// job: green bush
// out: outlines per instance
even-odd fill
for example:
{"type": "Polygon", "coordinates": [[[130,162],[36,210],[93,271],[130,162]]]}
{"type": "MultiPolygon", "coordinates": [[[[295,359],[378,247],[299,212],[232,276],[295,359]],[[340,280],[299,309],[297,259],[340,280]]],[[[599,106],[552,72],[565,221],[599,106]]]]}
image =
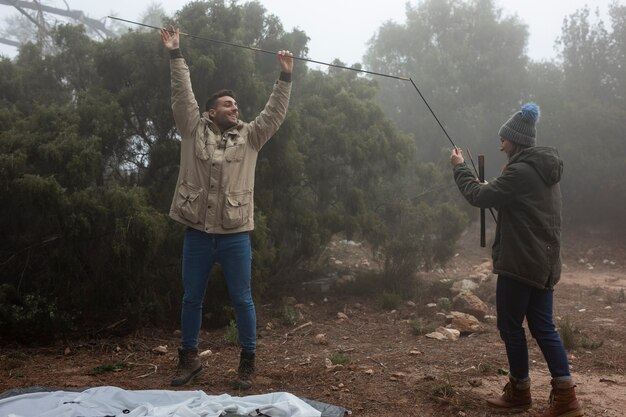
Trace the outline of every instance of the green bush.
{"type": "Polygon", "coordinates": [[[55,299],[40,294],[34,293],[19,296],[12,286],[3,283],[0,287],[0,331],[2,342],[17,342],[29,344],[50,342],[61,336],[68,335],[74,328],[74,321],[72,316],[59,310],[55,299]]]}
{"type": "Polygon", "coordinates": [[[400,305],[402,301],[401,295],[395,293],[387,292],[383,292],[381,301],[381,305],[383,309],[389,311],[397,309],[400,305]]]}
{"type": "Polygon", "coordinates": [[[332,364],[337,365],[345,365],[350,363],[351,359],[350,355],[343,353],[337,352],[339,353],[334,353],[330,358],[332,364]]]}

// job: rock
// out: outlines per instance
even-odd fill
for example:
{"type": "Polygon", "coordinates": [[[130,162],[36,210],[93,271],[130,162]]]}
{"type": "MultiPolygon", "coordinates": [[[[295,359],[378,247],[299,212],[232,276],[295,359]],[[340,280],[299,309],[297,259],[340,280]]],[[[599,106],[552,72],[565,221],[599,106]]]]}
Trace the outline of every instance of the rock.
{"type": "Polygon", "coordinates": [[[340,320],[348,320],[349,318],[346,314],[342,312],[338,312],[337,314],[337,318],[340,320]]]}
{"type": "Polygon", "coordinates": [[[167,345],[160,345],[152,349],[152,352],[156,354],[166,354],[168,351],[167,345]]]}
{"type": "Polygon", "coordinates": [[[368,375],[373,375],[374,373],[375,372],[371,369],[368,369],[363,372],[368,375]]]}
{"type": "Polygon", "coordinates": [[[328,339],[326,335],[327,334],[317,334],[314,339],[314,343],[318,345],[327,345],[328,343],[328,339]]]}
{"type": "Polygon", "coordinates": [[[439,340],[446,340],[447,338],[445,335],[439,332],[435,331],[436,332],[432,332],[425,335],[425,337],[431,338],[439,340]]]}
{"type": "Polygon", "coordinates": [[[207,350],[203,350],[205,351],[200,352],[198,356],[201,357],[205,357],[210,356],[214,353],[209,349],[207,350]]]}
{"type": "Polygon", "coordinates": [[[470,334],[484,331],[484,328],[477,318],[469,314],[464,313],[456,311],[453,311],[446,317],[448,325],[447,327],[458,330],[461,335],[468,335],[470,334]]]}
{"type": "Polygon", "coordinates": [[[453,341],[457,340],[460,336],[460,332],[458,330],[450,328],[444,327],[437,327],[436,332],[443,334],[446,338],[453,341]]]}
{"type": "Polygon", "coordinates": [[[429,333],[424,336],[432,338],[439,340],[452,340],[452,341],[456,340],[460,337],[460,333],[458,330],[449,328],[438,327],[435,332],[429,333]]]}
{"type": "Polygon", "coordinates": [[[482,381],[483,380],[475,378],[477,379],[469,379],[468,382],[472,387],[478,387],[482,386],[482,381]]]}
{"type": "Polygon", "coordinates": [[[482,273],[488,275],[492,272],[492,260],[490,259],[484,258],[486,259],[483,259],[482,263],[475,266],[474,265],[473,271],[476,273],[482,273]]]}
{"type": "Polygon", "coordinates": [[[454,309],[474,316],[480,320],[484,318],[488,311],[488,306],[479,298],[470,291],[465,289],[453,298],[452,305],[454,309]]]}
{"type": "Polygon", "coordinates": [[[455,292],[459,292],[465,290],[471,290],[469,291],[476,290],[479,286],[474,281],[467,279],[462,279],[464,280],[457,281],[452,285],[451,290],[455,292]]]}

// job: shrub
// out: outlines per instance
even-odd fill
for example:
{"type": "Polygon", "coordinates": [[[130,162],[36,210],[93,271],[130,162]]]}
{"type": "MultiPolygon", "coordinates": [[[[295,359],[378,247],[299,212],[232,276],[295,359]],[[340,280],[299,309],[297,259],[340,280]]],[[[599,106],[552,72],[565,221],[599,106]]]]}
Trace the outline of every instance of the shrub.
{"type": "Polygon", "coordinates": [[[235,320],[231,320],[229,324],[226,328],[226,331],[224,337],[225,342],[230,345],[237,346],[239,345],[237,324],[235,320]]]}
{"type": "Polygon", "coordinates": [[[351,357],[347,354],[338,352],[338,353],[333,354],[330,359],[333,365],[343,365],[347,364],[351,362],[351,357]]]}
{"type": "Polygon", "coordinates": [[[14,288],[6,283],[0,286],[0,333],[4,342],[15,341],[28,344],[35,343],[47,343],[52,341],[60,335],[65,335],[73,329],[73,319],[70,315],[58,310],[56,299],[35,293],[19,296],[14,288]]]}
{"type": "Polygon", "coordinates": [[[418,336],[420,336],[434,331],[435,327],[421,318],[409,321],[412,334],[418,336]]]}
{"type": "Polygon", "coordinates": [[[383,309],[389,311],[397,309],[400,304],[402,300],[400,295],[396,293],[388,292],[383,292],[381,304],[383,309]]]}

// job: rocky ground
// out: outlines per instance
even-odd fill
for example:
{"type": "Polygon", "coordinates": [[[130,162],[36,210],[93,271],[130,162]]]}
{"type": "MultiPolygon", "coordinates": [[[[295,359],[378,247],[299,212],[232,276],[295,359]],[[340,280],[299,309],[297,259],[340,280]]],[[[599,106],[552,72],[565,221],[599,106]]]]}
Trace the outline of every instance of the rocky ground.
{"type": "MultiPolygon", "coordinates": [[[[489,250],[478,247],[478,237],[470,232],[459,243],[458,254],[444,270],[420,274],[421,291],[394,307],[382,296],[362,297],[343,295],[329,289],[329,279],[349,280],[355,270],[377,268],[369,251],[357,243],[335,239],[319,262],[327,267],[319,280],[275,297],[281,301],[257,303],[259,322],[258,372],[251,391],[237,392],[231,386],[238,360],[237,349],[227,342],[227,329],[203,331],[201,344],[205,371],[184,389],[205,391],[209,394],[243,395],[281,391],[343,407],[356,416],[492,416],[484,403],[484,397],[499,394],[506,379],[506,356],[495,326],[493,307],[495,279],[488,271],[489,250]],[[485,312],[471,311],[481,319],[474,329],[466,329],[459,338],[435,339],[436,330],[449,324],[451,311],[467,309],[455,297],[459,292],[451,289],[453,283],[459,286],[464,278],[477,285],[471,290],[484,304],[485,312]]],[[[624,330],[626,274],[626,245],[623,241],[581,231],[568,239],[564,249],[564,275],[555,292],[555,310],[558,326],[572,342],[569,355],[579,395],[589,416],[626,416],[626,334],[624,330]]],[[[108,385],[129,389],[170,389],[168,383],[176,364],[177,333],[162,329],[143,329],[129,337],[73,341],[42,348],[3,347],[0,353],[0,392],[13,388],[38,386],[71,389],[108,385]]],[[[531,340],[532,390],[535,409],[541,409],[549,400],[549,375],[539,350],[531,340]]]]}

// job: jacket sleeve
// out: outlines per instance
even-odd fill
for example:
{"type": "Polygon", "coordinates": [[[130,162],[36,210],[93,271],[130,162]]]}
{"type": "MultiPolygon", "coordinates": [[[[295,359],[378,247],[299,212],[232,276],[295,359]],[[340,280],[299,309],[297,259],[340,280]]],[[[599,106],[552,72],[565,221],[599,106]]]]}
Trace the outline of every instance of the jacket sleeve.
{"type": "Polygon", "coordinates": [[[276,132],[285,119],[289,103],[291,88],[291,81],[284,81],[281,79],[276,82],[270,97],[263,110],[248,126],[249,130],[249,142],[252,147],[258,151],[276,132]]]}
{"type": "Polygon", "coordinates": [[[461,193],[470,204],[480,208],[501,207],[513,201],[519,193],[525,189],[524,172],[520,168],[519,164],[509,165],[503,174],[492,182],[485,184],[481,184],[477,181],[476,177],[465,163],[454,166],[453,172],[455,181],[461,193]]]}
{"type": "Polygon", "coordinates": [[[193,93],[188,66],[187,65],[179,50],[172,50],[170,54],[171,94],[171,105],[176,126],[184,139],[192,137],[200,122],[200,113],[197,102],[193,93]]]}

